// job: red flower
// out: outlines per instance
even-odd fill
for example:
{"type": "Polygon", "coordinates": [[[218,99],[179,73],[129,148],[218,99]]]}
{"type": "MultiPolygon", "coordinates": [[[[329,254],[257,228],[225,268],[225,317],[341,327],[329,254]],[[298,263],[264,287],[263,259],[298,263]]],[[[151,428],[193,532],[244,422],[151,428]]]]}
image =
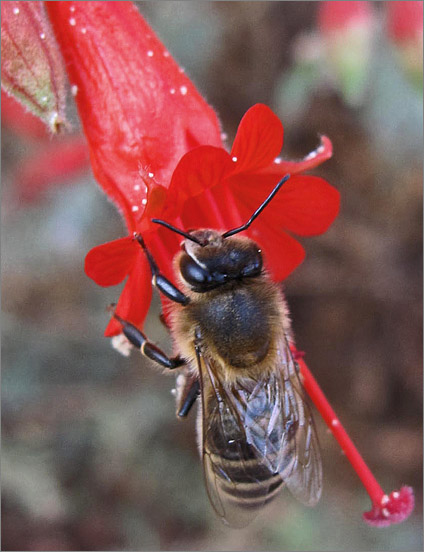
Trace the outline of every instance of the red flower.
{"type": "MultiPolygon", "coordinates": [[[[110,286],[129,276],[117,307],[118,315],[140,326],[143,322],[151,299],[150,270],[144,255],[132,233],[140,231],[164,274],[172,279],[171,260],[179,245],[179,236],[151,223],[151,217],[160,217],[185,229],[202,226],[229,229],[246,221],[284,174],[293,175],[248,232],[264,248],[268,269],[277,281],[290,273],[303,260],[304,250],[287,232],[306,236],[324,232],[338,214],[339,193],[322,179],[298,174],[317,165],[331,156],[331,142],[323,137],[321,146],[299,163],[284,162],[276,158],[282,146],[283,130],[278,118],[264,105],[252,107],[242,120],[230,155],[221,146],[219,125],[213,110],[206,104],[131,3],[125,2],[46,2],[46,8],[65,59],[89,147],[95,176],[108,195],[115,201],[125,217],[131,235],[93,249],[86,257],[86,271],[99,285],[110,286]]],[[[389,496],[385,495],[351,441],[300,355],[294,351],[300,366],[305,388],[339,442],[370,495],[374,509],[364,516],[367,522],[376,525],[401,522],[413,509],[412,489],[405,487],[389,496]]],[[[120,332],[120,324],[114,319],[105,331],[111,337],[120,332]]]]}
{"type": "MultiPolygon", "coordinates": [[[[135,229],[142,232],[143,236],[167,277],[176,280],[171,270],[173,257],[179,248],[180,237],[150,222],[153,216],[161,218],[184,229],[209,227],[224,230],[231,229],[245,222],[268,195],[280,178],[289,172],[293,175],[269,205],[265,214],[259,218],[246,233],[258,242],[264,251],[268,269],[276,281],[283,279],[301,263],[304,257],[304,248],[284,230],[306,236],[319,234],[325,231],[337,216],[339,205],[339,193],[322,178],[295,174],[315,166],[331,156],[331,143],[325,136],[318,150],[299,163],[281,161],[277,156],[282,148],[283,128],[279,120],[267,106],[258,104],[248,111],[241,122],[230,154],[223,149],[210,146],[201,146],[185,154],[174,171],[168,190],[162,194],[156,205],[147,205],[146,211],[139,203],[132,207],[144,212],[135,229]]],[[[142,325],[149,306],[150,294],[144,294],[142,307],[136,298],[140,297],[140,289],[147,290],[150,286],[151,273],[139,244],[131,236],[94,248],[86,257],[86,273],[99,284],[105,286],[117,284],[130,275],[117,310],[120,316],[138,325],[142,325]]],[[[109,326],[105,334],[114,335],[120,331],[119,325],[109,326]]]]}
{"type": "Polygon", "coordinates": [[[168,186],[174,167],[185,152],[201,144],[221,145],[219,123],[213,110],[209,107],[157,37],[140,15],[135,5],[130,2],[78,2],[54,1],[45,4],[66,64],[70,81],[77,91],[75,98],[83,127],[89,146],[94,175],[109,197],[117,204],[131,232],[138,226],[143,210],[134,211],[131,207],[147,199],[150,205],[162,197],[160,188],[168,186]]]}

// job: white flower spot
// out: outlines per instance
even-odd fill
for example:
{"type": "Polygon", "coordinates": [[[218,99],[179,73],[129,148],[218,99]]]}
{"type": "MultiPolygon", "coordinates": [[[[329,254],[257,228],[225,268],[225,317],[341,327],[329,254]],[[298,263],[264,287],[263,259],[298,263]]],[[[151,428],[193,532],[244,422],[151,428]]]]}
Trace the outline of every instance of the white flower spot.
{"type": "Polygon", "coordinates": [[[235,156],[233,156],[232,159],[233,162],[237,162],[238,158],[235,156]]]}
{"type": "Polygon", "coordinates": [[[76,85],[72,85],[71,88],[71,92],[74,97],[77,95],[78,91],[78,86],[76,85]]]}
{"type": "Polygon", "coordinates": [[[313,151],[308,154],[305,158],[305,160],[309,160],[314,159],[317,155],[318,150],[314,151],[313,151]]]}
{"type": "Polygon", "coordinates": [[[41,99],[41,100],[43,103],[47,103],[48,99],[48,98],[47,96],[43,96],[41,99]]]}
{"type": "Polygon", "coordinates": [[[147,56],[149,57],[153,57],[154,53],[152,50],[150,50],[147,52],[147,56]]]}
{"type": "Polygon", "coordinates": [[[17,7],[16,6],[13,10],[13,13],[16,15],[18,15],[20,12],[19,8],[17,7]]]}
{"type": "Polygon", "coordinates": [[[139,191],[141,188],[139,184],[135,184],[137,185],[134,185],[134,189],[135,191],[139,191]]]}
{"type": "Polygon", "coordinates": [[[275,164],[281,164],[282,160],[280,157],[277,157],[274,161],[275,164]]]}
{"type": "Polygon", "coordinates": [[[45,33],[41,33],[40,35],[40,39],[44,40],[46,37],[45,33]]]}
{"type": "Polygon", "coordinates": [[[146,205],[147,203],[147,199],[145,198],[143,198],[141,202],[143,204],[141,205],[146,205]]]}
{"type": "Polygon", "coordinates": [[[181,67],[178,68],[180,69],[178,69],[180,73],[184,73],[185,71],[185,69],[181,67]]]}
{"type": "Polygon", "coordinates": [[[337,419],[333,419],[331,422],[331,424],[334,428],[335,427],[339,425],[339,421],[337,419]]]}
{"type": "Polygon", "coordinates": [[[81,30],[82,34],[86,34],[87,31],[85,27],[81,28],[81,30]]]}
{"type": "Polygon", "coordinates": [[[220,136],[222,141],[224,141],[228,139],[228,134],[224,132],[222,132],[220,136]]]}
{"type": "Polygon", "coordinates": [[[171,95],[175,94],[176,91],[175,88],[171,88],[170,90],[170,94],[173,94],[171,95]]]}
{"type": "Polygon", "coordinates": [[[70,7],[70,12],[75,12],[75,7],[73,6],[70,7]]]}
{"type": "Polygon", "coordinates": [[[71,26],[75,26],[76,24],[76,22],[75,17],[74,19],[73,17],[69,19],[69,23],[71,26]]]}
{"type": "Polygon", "coordinates": [[[386,508],[382,508],[382,510],[381,511],[384,517],[389,517],[390,513],[388,509],[386,508]]]}
{"type": "Polygon", "coordinates": [[[150,172],[149,171],[148,175],[151,179],[152,178],[154,177],[154,173],[150,172]]]}
{"type": "Polygon", "coordinates": [[[132,211],[133,212],[137,212],[139,209],[139,207],[135,205],[134,206],[133,205],[131,209],[132,211]]]}
{"type": "Polygon", "coordinates": [[[401,494],[397,491],[394,491],[392,494],[392,495],[394,499],[398,499],[400,495],[401,494]]]}
{"type": "Polygon", "coordinates": [[[185,86],[181,86],[180,89],[180,91],[182,95],[186,95],[188,91],[187,87],[185,86]]]}
{"type": "Polygon", "coordinates": [[[164,51],[163,54],[163,56],[167,58],[170,57],[170,53],[168,51],[164,51]]]}
{"type": "Polygon", "coordinates": [[[387,504],[390,500],[388,495],[384,495],[381,500],[381,505],[383,506],[387,504]]]}

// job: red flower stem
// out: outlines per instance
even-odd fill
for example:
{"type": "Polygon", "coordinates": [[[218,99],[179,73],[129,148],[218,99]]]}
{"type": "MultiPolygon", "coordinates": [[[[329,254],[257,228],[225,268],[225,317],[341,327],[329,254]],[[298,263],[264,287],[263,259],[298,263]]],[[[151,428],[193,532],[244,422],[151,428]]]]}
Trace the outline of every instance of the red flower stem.
{"type": "Polygon", "coordinates": [[[368,467],[340,422],[314,377],[312,375],[303,359],[299,358],[297,359],[303,379],[303,384],[305,389],[339,444],[354,469],[358,475],[374,504],[380,504],[385,493],[384,492],[368,467]]]}

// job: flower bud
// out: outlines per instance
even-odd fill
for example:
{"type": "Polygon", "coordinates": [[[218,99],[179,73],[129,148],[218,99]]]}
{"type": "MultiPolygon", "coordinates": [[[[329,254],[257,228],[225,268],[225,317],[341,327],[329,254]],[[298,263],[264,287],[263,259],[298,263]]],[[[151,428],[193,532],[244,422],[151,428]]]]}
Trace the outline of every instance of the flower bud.
{"type": "Polygon", "coordinates": [[[369,2],[363,1],[341,1],[335,2],[325,1],[319,3],[318,20],[318,25],[323,39],[326,58],[336,82],[336,86],[340,89],[346,102],[355,107],[361,102],[365,91],[368,72],[374,24],[373,9],[369,2]]]}
{"type": "Polygon", "coordinates": [[[392,1],[386,2],[387,16],[387,32],[394,46],[400,64],[409,80],[421,90],[423,85],[423,1],[392,1]]]}
{"type": "Polygon", "coordinates": [[[17,99],[29,110],[45,122],[51,132],[56,133],[66,124],[65,111],[66,92],[65,87],[65,75],[62,60],[46,16],[42,2],[7,1],[1,3],[1,53],[2,57],[1,78],[2,87],[11,95],[17,99]]]}

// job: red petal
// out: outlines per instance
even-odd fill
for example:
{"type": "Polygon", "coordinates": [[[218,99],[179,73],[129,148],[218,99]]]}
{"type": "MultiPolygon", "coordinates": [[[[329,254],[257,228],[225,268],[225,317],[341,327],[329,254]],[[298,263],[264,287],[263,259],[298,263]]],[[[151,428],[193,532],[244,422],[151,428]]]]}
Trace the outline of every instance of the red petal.
{"type": "MultiPolygon", "coordinates": [[[[144,254],[140,250],[140,254],[136,256],[136,260],[127,282],[122,292],[116,307],[116,313],[127,321],[142,329],[144,321],[150,307],[152,294],[151,273],[148,263],[144,254]]],[[[104,334],[107,337],[111,337],[122,332],[122,327],[116,320],[112,318],[107,327],[104,334]]]]}
{"type": "Polygon", "coordinates": [[[12,95],[21,102],[37,116],[41,118],[52,132],[57,132],[65,122],[65,102],[66,98],[65,81],[65,74],[61,57],[43,7],[43,3],[38,1],[27,2],[21,1],[1,2],[1,52],[2,56],[1,73],[1,84],[8,93],[12,95]]]}
{"type": "Polygon", "coordinates": [[[131,2],[60,2],[45,3],[66,61],[71,83],[77,86],[76,102],[90,147],[94,173],[103,188],[121,209],[131,230],[140,221],[147,190],[157,183],[168,186],[174,169],[182,155],[196,145],[204,144],[221,145],[220,130],[215,113],[200,96],[192,83],[183,73],[131,2]]]}
{"type": "Polygon", "coordinates": [[[252,172],[265,167],[271,163],[279,154],[281,150],[283,142],[283,127],[278,117],[274,114],[270,108],[262,104],[256,104],[247,111],[240,123],[233,145],[230,156],[238,158],[235,164],[235,172],[252,172]]]}
{"type": "Polygon", "coordinates": [[[71,178],[87,167],[89,162],[88,155],[88,150],[86,142],[82,136],[76,136],[72,137],[68,137],[63,140],[47,143],[42,151],[34,154],[22,162],[14,177],[15,186],[13,186],[21,201],[27,202],[36,200],[40,198],[44,191],[54,185],[69,183],[71,178]]]}
{"type": "Polygon", "coordinates": [[[182,237],[166,228],[158,227],[156,231],[144,236],[146,243],[154,258],[161,272],[171,281],[177,284],[173,266],[174,255],[180,250],[180,245],[183,239],[182,237]]]}
{"type": "Polygon", "coordinates": [[[201,146],[184,155],[178,164],[173,174],[166,203],[170,213],[173,212],[179,213],[185,201],[191,197],[197,196],[207,189],[220,184],[232,167],[231,159],[228,153],[223,149],[210,146],[201,146]]]}
{"type": "Polygon", "coordinates": [[[221,201],[216,202],[214,198],[211,190],[206,190],[205,192],[194,198],[189,198],[184,204],[181,210],[181,220],[185,229],[189,230],[205,228],[209,228],[219,230],[225,230],[227,225],[222,213],[222,208],[221,201]]]}
{"type": "Polygon", "coordinates": [[[119,284],[131,271],[138,256],[143,256],[139,244],[130,236],[105,243],[90,250],[85,259],[85,273],[99,285],[105,287],[119,284]]]}
{"type": "MultiPolygon", "coordinates": [[[[295,175],[288,180],[260,216],[267,220],[267,224],[277,229],[281,228],[302,236],[311,236],[321,234],[327,230],[338,214],[340,205],[340,193],[322,178],[306,175],[295,175]]],[[[258,177],[244,178],[244,184],[240,180],[236,188],[238,195],[249,208],[251,213],[262,203],[274,185],[263,179],[262,186],[254,185],[256,179],[257,184],[258,177]]]]}
{"type": "Polygon", "coordinates": [[[407,519],[414,509],[414,497],[413,488],[404,485],[399,491],[394,491],[388,497],[386,494],[380,504],[374,504],[372,510],[364,513],[363,518],[366,523],[372,526],[381,527],[385,527],[396,523],[400,523],[407,519]]]}
{"type": "Polygon", "coordinates": [[[285,279],[295,268],[301,264],[305,256],[305,252],[303,246],[293,238],[284,232],[276,230],[264,223],[260,224],[258,220],[257,225],[252,227],[248,233],[251,238],[259,244],[264,253],[265,266],[270,273],[273,280],[278,282],[285,279]]]}
{"type": "Polygon", "coordinates": [[[333,150],[331,140],[325,136],[321,136],[321,142],[317,149],[311,152],[301,161],[288,161],[278,158],[273,161],[274,162],[259,173],[264,174],[277,174],[282,177],[288,173],[292,175],[312,169],[318,166],[327,160],[332,157],[333,150]]]}

